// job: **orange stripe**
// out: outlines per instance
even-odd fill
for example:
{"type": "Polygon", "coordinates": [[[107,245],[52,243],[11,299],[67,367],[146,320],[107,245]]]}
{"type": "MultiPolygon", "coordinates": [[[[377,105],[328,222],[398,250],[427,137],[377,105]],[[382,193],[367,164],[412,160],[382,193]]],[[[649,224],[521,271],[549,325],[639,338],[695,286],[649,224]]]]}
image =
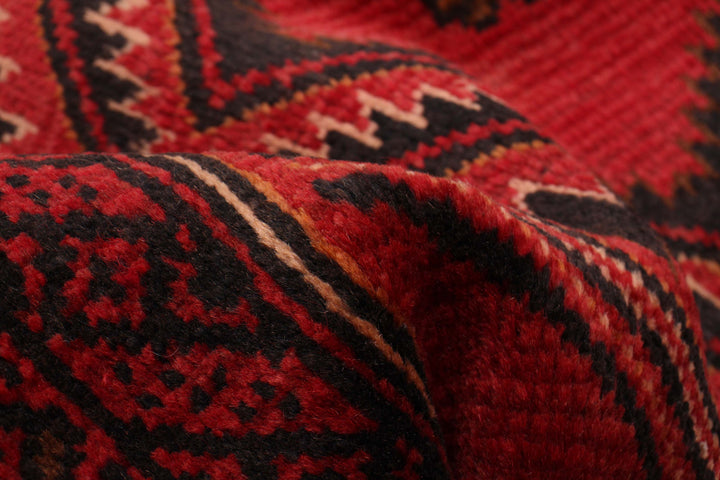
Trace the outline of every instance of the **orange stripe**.
{"type": "Polygon", "coordinates": [[[423,382],[414,366],[408,362],[386,342],[382,335],[372,323],[355,315],[329,284],[309,271],[299,256],[283,241],[277,237],[271,227],[257,217],[250,206],[244,202],[216,175],[204,169],[195,161],[179,156],[166,156],[171,160],[188,168],[193,174],[207,185],[215,189],[223,198],[248,224],[255,232],[262,243],[275,252],[276,257],[288,266],[301,274],[306,283],[314,288],[324,300],[328,309],[345,318],[360,333],[369,339],[383,355],[401,371],[405,373],[407,377],[417,388],[425,401],[431,417],[437,417],[423,382]]]}

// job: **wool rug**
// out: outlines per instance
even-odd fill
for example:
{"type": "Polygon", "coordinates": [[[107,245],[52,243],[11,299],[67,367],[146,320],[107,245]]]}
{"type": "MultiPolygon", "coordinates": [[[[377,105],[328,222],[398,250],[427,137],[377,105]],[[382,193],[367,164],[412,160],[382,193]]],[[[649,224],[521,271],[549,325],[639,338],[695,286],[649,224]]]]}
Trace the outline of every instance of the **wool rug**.
{"type": "Polygon", "coordinates": [[[720,4],[715,0],[46,0],[0,0],[0,479],[208,480],[523,479],[720,479],[720,42],[720,4]]]}

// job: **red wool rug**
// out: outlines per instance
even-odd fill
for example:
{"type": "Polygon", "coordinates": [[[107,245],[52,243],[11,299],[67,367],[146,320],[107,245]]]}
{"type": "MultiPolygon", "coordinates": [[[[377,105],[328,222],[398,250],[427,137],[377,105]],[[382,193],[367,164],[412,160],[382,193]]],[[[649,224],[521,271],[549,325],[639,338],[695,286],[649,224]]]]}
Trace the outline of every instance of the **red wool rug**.
{"type": "Polygon", "coordinates": [[[720,1],[702,0],[0,0],[0,479],[354,480],[377,479],[720,479],[720,1]]]}

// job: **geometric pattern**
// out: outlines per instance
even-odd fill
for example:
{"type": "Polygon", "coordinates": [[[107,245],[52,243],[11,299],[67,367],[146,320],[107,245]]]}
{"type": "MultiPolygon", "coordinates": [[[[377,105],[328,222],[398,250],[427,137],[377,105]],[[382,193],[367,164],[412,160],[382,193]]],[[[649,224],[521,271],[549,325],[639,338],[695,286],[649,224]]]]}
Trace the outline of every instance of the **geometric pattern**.
{"type": "Polygon", "coordinates": [[[2,428],[4,443],[20,450],[3,460],[6,478],[11,478],[12,459],[23,479],[74,474],[88,478],[149,475],[153,478],[174,478],[206,472],[216,478],[231,478],[240,472],[247,478],[286,478],[303,473],[318,475],[329,469],[341,475],[361,470],[371,477],[410,467],[428,479],[447,476],[437,438],[439,430],[427,397],[411,339],[373,300],[346,279],[339,265],[315,252],[301,259],[292,246],[308,241],[296,235],[300,227],[260,195],[246,179],[218,161],[180,157],[138,159],[84,156],[3,162],[3,211],[1,268],[3,277],[2,428]],[[326,263],[325,273],[314,274],[304,265],[313,260],[313,268],[326,263]],[[358,316],[359,306],[375,313],[368,320],[358,316]],[[272,223],[290,222],[274,234],[272,223]],[[327,274],[341,281],[330,288],[327,274]]]}
{"type": "MultiPolygon", "coordinates": [[[[708,476],[717,460],[717,414],[704,377],[695,336],[683,306],[690,292],[675,284],[668,296],[656,278],[671,279],[658,265],[634,263],[624,249],[605,247],[594,238],[512,213],[473,191],[464,193],[453,184],[416,182],[410,173],[394,179],[384,165],[360,172],[351,163],[319,163],[312,159],[285,160],[255,156],[182,154],[159,156],[91,155],[7,159],[2,163],[3,195],[2,235],[3,321],[3,442],[16,452],[1,464],[26,478],[51,475],[195,477],[202,472],[214,478],[285,478],[299,475],[410,472],[425,479],[448,476],[439,425],[461,427],[474,417],[466,408],[448,408],[454,385],[443,381],[441,372],[460,359],[449,352],[436,355],[435,324],[469,307],[479,316],[463,328],[498,328],[527,316],[517,347],[549,328],[569,378],[588,377],[571,389],[536,390],[539,395],[595,398],[592,411],[582,403],[563,406],[584,415],[589,424],[563,438],[580,440],[590,431],[595,453],[614,447],[627,458],[612,474],[654,476],[673,465],[668,452],[683,451],[682,475],[708,476]],[[407,245],[402,262],[385,282],[374,270],[393,261],[393,249],[381,245],[389,233],[407,245]],[[523,303],[506,314],[483,315],[484,295],[499,288],[497,300],[523,303]],[[310,218],[288,205],[290,178],[307,178],[297,191],[310,218]],[[409,283],[403,270],[438,257],[409,283]],[[648,357],[627,358],[619,353],[637,341],[648,357]],[[438,295],[457,300],[441,309],[426,304],[438,295]],[[427,241],[411,243],[408,236],[424,224],[427,241]],[[340,237],[333,218],[340,212],[347,217],[340,237]],[[397,316],[413,319],[414,338],[397,316]],[[381,296],[361,286],[368,282],[388,292],[381,296]],[[354,252],[355,268],[340,252],[354,252]],[[376,251],[369,264],[363,252],[376,251]],[[459,288],[459,277],[473,287],[459,288]]],[[[458,344],[464,355],[509,355],[499,346],[458,344]]],[[[526,421],[541,422],[546,413],[534,411],[509,389],[507,401],[531,415],[526,421]]],[[[552,445],[564,418],[558,409],[553,425],[533,434],[552,445]]],[[[460,397],[477,408],[496,409],[498,399],[477,394],[460,397]]],[[[466,451],[483,459],[495,441],[492,436],[466,451]]],[[[578,475],[587,474],[602,459],[588,455],[578,475]]],[[[458,449],[464,438],[450,430],[448,449],[458,449]]],[[[503,370],[490,364],[490,382],[501,382],[503,370]]],[[[635,247],[633,255],[654,256],[651,250],[635,247]]],[[[546,465],[558,468],[564,460],[552,456],[546,465]]]]}
{"type": "MultiPolygon", "coordinates": [[[[713,73],[709,73],[693,81],[694,86],[707,100],[707,105],[696,105],[689,113],[690,118],[705,133],[704,138],[693,141],[687,148],[703,162],[704,170],[701,174],[686,176],[681,184],[674,188],[671,202],[641,184],[635,185],[629,202],[663,239],[668,248],[677,259],[693,292],[698,307],[700,311],[710,370],[710,383],[717,384],[720,372],[720,244],[717,240],[720,232],[720,224],[717,220],[720,185],[717,174],[720,170],[720,151],[717,146],[716,138],[719,132],[717,103],[720,87],[713,73]]],[[[708,33],[716,37],[720,31],[720,13],[709,13],[697,19],[708,33]]],[[[699,56],[710,72],[718,66],[717,46],[700,48],[699,56]]]]}
{"type": "MultiPolygon", "coordinates": [[[[647,9],[645,0],[599,6],[586,0],[396,2],[249,0],[49,0],[0,2],[0,478],[187,479],[720,478],[720,307],[717,205],[717,47],[720,13],[704,0],[682,0],[625,23],[606,12],[647,9]],[[656,119],[642,120],[643,138],[616,104],[619,93],[577,111],[573,106],[616,71],[593,75],[587,62],[605,62],[590,52],[579,61],[571,47],[592,52],[601,39],[616,57],[618,72],[653,69],[668,87],[656,119]],[[593,132],[580,135],[589,118],[619,134],[607,145],[593,132]],[[666,70],[650,61],[662,51],[688,50],[690,43],[698,58],[669,57],[666,70]],[[651,132],[669,118],[673,143],[651,132]],[[575,89],[564,88],[573,74],[587,79],[575,89]],[[528,110],[518,114],[498,91],[528,110]],[[661,36],[670,11],[676,26],[661,36]]],[[[627,80],[626,110],[656,105],[627,80]]]]}

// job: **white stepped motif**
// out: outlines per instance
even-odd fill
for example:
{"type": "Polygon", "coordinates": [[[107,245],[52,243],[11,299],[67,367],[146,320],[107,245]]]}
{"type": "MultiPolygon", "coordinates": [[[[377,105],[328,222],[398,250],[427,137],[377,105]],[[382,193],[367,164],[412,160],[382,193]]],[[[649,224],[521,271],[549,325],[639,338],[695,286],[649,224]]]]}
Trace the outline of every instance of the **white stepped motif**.
{"type": "MultiPolygon", "coordinates": [[[[305,147],[289,140],[270,133],[264,134],[260,140],[274,152],[285,150],[308,156],[323,157],[328,157],[330,147],[326,142],[326,138],[329,132],[336,131],[374,149],[382,148],[382,139],[376,135],[379,126],[371,118],[372,112],[376,111],[396,121],[406,123],[420,129],[428,128],[428,121],[424,114],[424,108],[422,101],[425,96],[434,97],[470,110],[479,111],[481,107],[470,99],[463,99],[456,96],[446,90],[424,83],[412,92],[413,104],[409,110],[401,109],[391,101],[374,95],[362,89],[355,90],[356,98],[361,105],[360,114],[369,120],[367,127],[361,130],[351,123],[340,121],[333,117],[313,111],[308,114],[306,119],[317,127],[317,138],[323,142],[319,148],[315,149],[305,147]]],[[[468,86],[472,92],[473,87],[468,86]]]]}
{"type": "Polygon", "coordinates": [[[23,117],[18,115],[7,112],[3,110],[0,110],[0,120],[12,125],[16,129],[11,133],[6,133],[0,136],[0,143],[9,143],[12,141],[19,140],[30,134],[37,134],[39,131],[36,125],[35,125],[23,117]]]}
{"type": "MultiPolygon", "coordinates": [[[[161,136],[174,140],[174,133],[160,129],[150,118],[132,108],[139,102],[150,96],[158,95],[160,92],[157,88],[147,85],[144,80],[116,61],[116,60],[136,47],[149,47],[151,42],[151,35],[139,28],[127,25],[109,15],[115,11],[127,11],[143,9],[150,6],[150,2],[146,0],[121,0],[113,5],[102,2],[97,10],[86,10],[84,20],[99,27],[109,36],[121,35],[126,41],[122,49],[112,49],[113,59],[99,58],[94,61],[94,66],[111,74],[116,77],[129,82],[138,87],[138,91],[131,97],[125,99],[121,102],[112,101],[108,102],[108,108],[142,121],[146,129],[157,132],[161,136]]],[[[148,144],[143,144],[133,146],[140,151],[147,150],[148,144]]]]}
{"type": "MultiPolygon", "coordinates": [[[[39,130],[35,125],[22,116],[0,109],[0,120],[15,127],[13,133],[6,133],[0,136],[0,144],[19,140],[30,134],[37,134],[39,130]]],[[[13,76],[21,73],[21,66],[11,58],[6,56],[0,56],[0,83],[8,82],[13,76]]],[[[0,25],[10,20],[11,16],[6,10],[0,8],[0,25]]]]}
{"type": "Polygon", "coordinates": [[[540,183],[518,178],[512,178],[507,185],[516,192],[513,198],[515,206],[524,211],[533,212],[526,202],[527,196],[537,192],[549,192],[562,195],[571,195],[580,198],[588,198],[599,201],[603,201],[621,207],[625,205],[615,195],[612,191],[603,186],[600,187],[602,191],[583,190],[563,185],[553,185],[540,183]]]}
{"type": "Polygon", "coordinates": [[[7,81],[11,74],[19,74],[21,70],[20,66],[12,59],[4,56],[0,56],[0,82],[3,82],[7,81]]]}

